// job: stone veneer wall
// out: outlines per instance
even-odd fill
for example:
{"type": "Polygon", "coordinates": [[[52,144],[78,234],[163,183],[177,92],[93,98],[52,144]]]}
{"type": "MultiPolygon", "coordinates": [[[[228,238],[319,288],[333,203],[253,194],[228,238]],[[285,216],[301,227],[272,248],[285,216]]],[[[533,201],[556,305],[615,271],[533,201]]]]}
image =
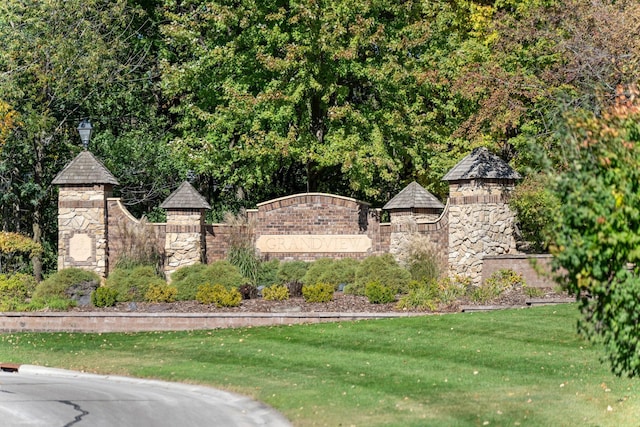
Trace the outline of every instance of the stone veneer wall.
{"type": "Polygon", "coordinates": [[[450,184],[449,217],[449,265],[452,273],[470,278],[474,284],[480,284],[482,280],[484,258],[488,256],[517,253],[514,232],[514,215],[507,204],[508,196],[515,186],[514,182],[486,181],[479,182],[471,181],[450,184]]]}
{"type": "Polygon", "coordinates": [[[104,277],[108,270],[108,259],[106,207],[106,199],[110,194],[112,186],[98,185],[87,185],[85,186],[63,186],[59,187],[58,212],[58,269],[73,267],[83,268],[94,271],[104,277]]]}
{"type": "Polygon", "coordinates": [[[440,215],[419,216],[416,218],[406,215],[392,215],[390,227],[390,237],[387,252],[391,253],[398,260],[402,262],[405,261],[403,255],[406,251],[407,246],[414,235],[426,236],[433,246],[434,252],[442,255],[442,261],[446,263],[446,255],[448,252],[449,233],[448,220],[448,204],[440,215]]]}
{"type": "Polygon", "coordinates": [[[205,241],[203,232],[204,228],[204,216],[202,210],[186,209],[183,210],[171,209],[167,211],[167,218],[165,236],[165,246],[164,250],[165,256],[165,273],[168,279],[171,274],[181,267],[188,266],[206,261],[205,246],[205,241]]]}

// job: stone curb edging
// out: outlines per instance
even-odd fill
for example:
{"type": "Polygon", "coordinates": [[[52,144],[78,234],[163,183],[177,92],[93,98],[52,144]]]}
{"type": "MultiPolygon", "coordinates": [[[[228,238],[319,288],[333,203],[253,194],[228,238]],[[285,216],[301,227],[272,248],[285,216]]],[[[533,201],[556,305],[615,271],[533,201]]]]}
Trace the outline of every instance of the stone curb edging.
{"type": "Polygon", "coordinates": [[[427,313],[396,313],[392,312],[380,313],[309,312],[277,313],[156,313],[124,312],[111,313],[103,312],[6,312],[0,314],[0,332],[130,332],[195,330],[242,327],[286,325],[295,324],[397,318],[430,315],[427,313]]]}

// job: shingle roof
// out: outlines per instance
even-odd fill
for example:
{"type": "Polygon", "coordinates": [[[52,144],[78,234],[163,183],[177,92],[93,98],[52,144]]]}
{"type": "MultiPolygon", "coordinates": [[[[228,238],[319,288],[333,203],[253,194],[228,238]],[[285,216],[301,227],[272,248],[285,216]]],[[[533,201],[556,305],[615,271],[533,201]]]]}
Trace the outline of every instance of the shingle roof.
{"type": "Polygon", "coordinates": [[[211,209],[211,207],[202,195],[188,182],[184,181],[174,192],[170,194],[164,202],[160,206],[161,208],[168,209],[211,209]]]}
{"type": "Polygon", "coordinates": [[[505,162],[497,156],[492,154],[484,147],[480,147],[475,149],[455,166],[443,177],[443,181],[452,181],[478,179],[497,179],[516,180],[521,179],[520,174],[514,170],[505,162]]]}
{"type": "Polygon", "coordinates": [[[400,209],[423,208],[438,209],[444,209],[445,206],[433,195],[416,182],[414,181],[408,185],[402,190],[386,204],[384,205],[383,209],[387,210],[400,209]]]}
{"type": "Polygon", "coordinates": [[[95,184],[110,184],[117,185],[118,181],[94,155],[86,149],[79,154],[69,163],[65,167],[54,179],[52,182],[55,185],[72,185],[95,184]]]}

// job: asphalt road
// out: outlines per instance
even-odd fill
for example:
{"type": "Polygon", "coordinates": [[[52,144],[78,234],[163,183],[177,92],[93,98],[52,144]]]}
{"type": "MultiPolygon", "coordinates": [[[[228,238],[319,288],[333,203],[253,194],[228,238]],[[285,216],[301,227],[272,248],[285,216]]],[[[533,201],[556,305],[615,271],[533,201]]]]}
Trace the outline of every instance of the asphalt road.
{"type": "Polygon", "coordinates": [[[268,406],[245,397],[206,387],[122,377],[93,375],[61,370],[22,365],[17,372],[0,372],[0,425],[10,427],[30,426],[57,427],[153,427],[189,427],[193,426],[250,427],[262,426],[269,427],[291,427],[290,423],[280,414],[268,406]]]}

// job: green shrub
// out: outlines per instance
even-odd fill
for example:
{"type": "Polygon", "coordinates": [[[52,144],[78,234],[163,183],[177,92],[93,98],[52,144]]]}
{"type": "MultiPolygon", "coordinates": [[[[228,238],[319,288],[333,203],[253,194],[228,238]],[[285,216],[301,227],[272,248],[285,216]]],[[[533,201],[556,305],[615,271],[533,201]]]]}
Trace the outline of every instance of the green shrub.
{"type": "Polygon", "coordinates": [[[469,295],[472,301],[484,304],[499,297],[501,295],[507,290],[517,286],[526,286],[524,280],[521,275],[510,269],[504,269],[495,272],[481,285],[471,289],[470,295],[469,295]]]}
{"type": "Polygon", "coordinates": [[[326,258],[322,258],[311,263],[303,279],[303,284],[328,283],[333,284],[337,291],[339,284],[349,284],[354,283],[357,268],[359,264],[357,260],[348,258],[337,260],[326,258]]]}
{"type": "Polygon", "coordinates": [[[448,277],[441,278],[438,282],[438,289],[439,299],[441,303],[447,305],[452,303],[460,297],[466,294],[471,282],[469,278],[456,276],[456,277],[452,279],[448,277]]]}
{"type": "Polygon", "coordinates": [[[118,291],[108,287],[104,286],[98,288],[92,292],[91,296],[91,300],[92,304],[96,307],[111,307],[115,305],[117,301],[118,291]]]}
{"type": "Polygon", "coordinates": [[[175,286],[171,286],[165,283],[160,283],[156,284],[151,284],[148,289],[144,296],[145,301],[155,303],[167,303],[174,302],[178,291],[175,286]]]}
{"type": "Polygon", "coordinates": [[[16,273],[10,275],[0,274],[0,300],[5,301],[14,300],[17,302],[23,302],[30,297],[36,287],[36,282],[34,277],[30,275],[21,273],[16,273]]]}
{"type": "Polygon", "coordinates": [[[545,295],[545,293],[544,289],[539,288],[525,285],[523,285],[523,290],[526,295],[530,298],[537,298],[541,297],[545,295]]]}
{"type": "Polygon", "coordinates": [[[428,310],[435,311],[438,307],[439,302],[436,294],[438,293],[428,287],[422,287],[424,288],[413,289],[407,294],[401,297],[396,305],[396,308],[402,310],[414,309],[421,310],[428,310]]]}
{"type": "Polygon", "coordinates": [[[362,261],[357,268],[355,282],[345,288],[345,293],[360,295],[364,295],[367,284],[374,281],[378,281],[392,289],[395,294],[404,293],[411,278],[410,272],[400,267],[391,254],[385,254],[380,256],[371,256],[362,261]]]}
{"type": "Polygon", "coordinates": [[[240,293],[237,289],[226,289],[223,285],[219,284],[212,285],[207,283],[199,286],[196,295],[196,300],[201,303],[206,304],[214,304],[218,307],[235,307],[239,306],[242,300],[242,297],[240,293]]]}
{"type": "Polygon", "coordinates": [[[302,293],[305,301],[312,303],[319,303],[332,301],[335,290],[333,284],[321,283],[317,283],[312,285],[304,285],[302,288],[302,293]]]}
{"type": "Polygon", "coordinates": [[[79,294],[89,296],[91,292],[99,286],[100,282],[100,278],[97,273],[90,271],[77,268],[65,268],[53,274],[37,285],[33,295],[34,297],[46,300],[55,297],[66,299],[72,297],[73,294],[79,294]]]}
{"type": "Polygon", "coordinates": [[[446,268],[446,263],[444,259],[444,255],[432,242],[429,237],[418,233],[412,233],[409,237],[404,248],[405,255],[401,262],[407,269],[410,273],[413,280],[425,282],[437,280],[440,278],[441,274],[446,268]]]}
{"type": "Polygon", "coordinates": [[[286,262],[282,262],[279,267],[278,273],[277,275],[280,283],[285,283],[297,281],[301,283],[309,267],[309,263],[302,261],[288,261],[286,262]]]}
{"type": "Polygon", "coordinates": [[[290,295],[289,290],[285,285],[272,285],[274,286],[267,287],[262,290],[262,296],[264,300],[281,301],[288,300],[290,295]]]}
{"type": "Polygon", "coordinates": [[[241,247],[230,247],[227,252],[227,259],[229,263],[237,267],[239,271],[246,279],[250,283],[254,285],[258,284],[258,279],[260,268],[260,261],[255,249],[253,246],[249,247],[239,246],[241,247]]]}
{"type": "Polygon", "coordinates": [[[146,293],[151,285],[162,285],[166,283],[162,278],[158,276],[154,267],[150,266],[138,266],[131,269],[120,269],[116,268],[109,276],[106,280],[106,285],[110,288],[114,289],[118,292],[117,299],[118,302],[129,301],[143,301],[146,293]]]}
{"type": "Polygon", "coordinates": [[[181,268],[172,274],[170,283],[178,289],[178,293],[176,299],[180,301],[196,299],[197,290],[201,285],[214,282],[228,289],[237,289],[247,281],[240,272],[238,268],[227,261],[216,261],[208,265],[198,264],[181,268]]]}
{"type": "Polygon", "coordinates": [[[257,286],[267,287],[281,282],[278,278],[278,271],[280,267],[280,262],[277,258],[272,260],[266,261],[261,263],[258,272],[258,277],[257,286]]]}
{"type": "Polygon", "coordinates": [[[374,281],[367,284],[365,290],[365,294],[371,304],[382,304],[389,303],[395,301],[395,294],[391,288],[380,283],[381,282],[374,281]]]}

